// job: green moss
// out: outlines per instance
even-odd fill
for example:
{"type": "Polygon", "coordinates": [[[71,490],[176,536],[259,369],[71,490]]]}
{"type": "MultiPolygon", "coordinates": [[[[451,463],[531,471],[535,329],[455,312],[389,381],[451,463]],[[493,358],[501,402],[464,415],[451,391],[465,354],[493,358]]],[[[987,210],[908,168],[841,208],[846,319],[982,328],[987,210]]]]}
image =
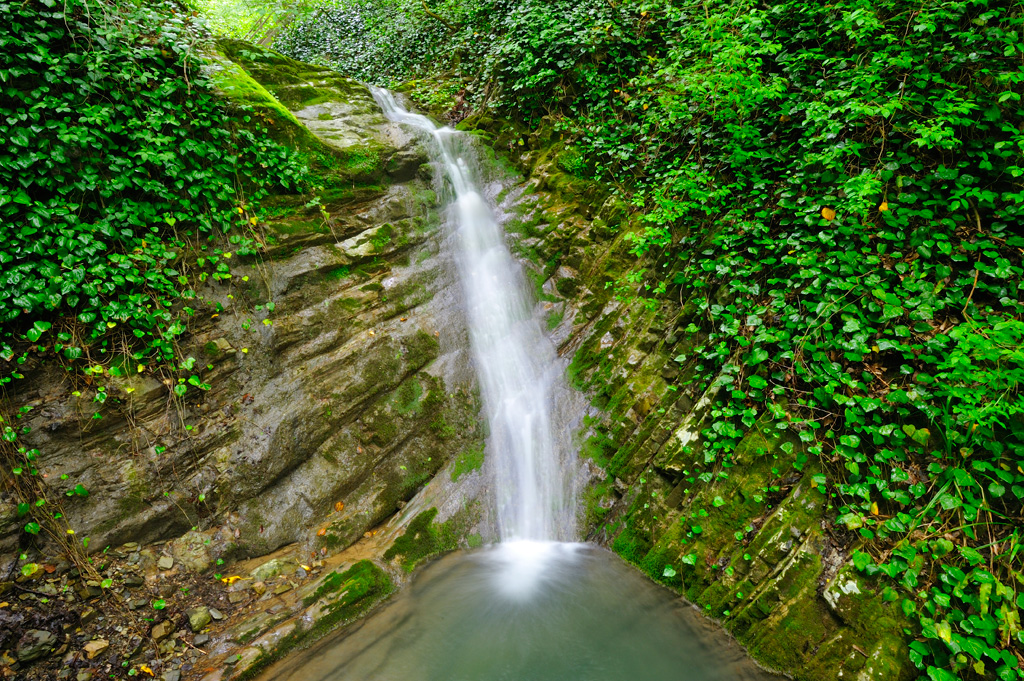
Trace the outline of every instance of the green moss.
{"type": "Polygon", "coordinates": [[[304,604],[308,606],[323,596],[330,598],[335,594],[341,594],[326,606],[324,615],[307,629],[298,624],[292,632],[280,640],[271,652],[264,652],[242,673],[237,678],[241,680],[253,679],[270,664],[296,649],[314,642],[320,639],[339,625],[353,621],[394,591],[394,585],[386,573],[370,561],[364,560],[356,563],[343,573],[332,573],[310,598],[304,599],[304,604]]]}
{"type": "Polygon", "coordinates": [[[482,467],[485,456],[485,443],[482,441],[475,443],[460,453],[452,465],[451,474],[451,479],[454,483],[462,476],[472,471],[478,470],[482,467]]]}
{"type": "Polygon", "coordinates": [[[408,526],[405,533],[401,537],[397,538],[391,547],[384,554],[385,559],[390,560],[397,557],[401,558],[401,565],[407,570],[411,571],[419,561],[439,551],[440,544],[437,529],[431,524],[439,511],[435,508],[431,508],[418,515],[408,526]]]}

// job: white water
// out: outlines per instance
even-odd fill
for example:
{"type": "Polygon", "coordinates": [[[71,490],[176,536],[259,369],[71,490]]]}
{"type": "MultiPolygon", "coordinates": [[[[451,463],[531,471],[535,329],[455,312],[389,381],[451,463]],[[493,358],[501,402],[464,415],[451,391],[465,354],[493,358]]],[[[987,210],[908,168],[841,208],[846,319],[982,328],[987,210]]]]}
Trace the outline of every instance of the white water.
{"type": "Polygon", "coordinates": [[[473,148],[462,134],[448,127],[439,127],[424,116],[407,111],[390,92],[373,87],[373,95],[390,120],[413,127],[431,139],[431,154],[444,170],[449,203],[449,224],[455,231],[459,248],[457,260],[465,296],[475,370],[479,377],[490,428],[488,455],[494,469],[498,525],[505,548],[516,564],[515,574],[525,582],[510,588],[527,590],[530,575],[537,580],[551,548],[537,543],[576,540],[573,482],[577,471],[573,452],[557,443],[569,439],[555,436],[552,423],[554,382],[562,380],[555,351],[531,311],[532,303],[521,268],[507,247],[502,229],[473,175],[473,148]]]}

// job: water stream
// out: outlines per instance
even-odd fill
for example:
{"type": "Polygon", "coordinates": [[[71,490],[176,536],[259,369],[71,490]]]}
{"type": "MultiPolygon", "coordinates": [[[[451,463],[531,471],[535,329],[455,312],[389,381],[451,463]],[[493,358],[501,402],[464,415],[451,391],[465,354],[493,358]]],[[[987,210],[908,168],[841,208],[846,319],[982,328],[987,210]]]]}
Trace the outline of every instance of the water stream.
{"type": "Polygon", "coordinates": [[[490,429],[487,456],[495,475],[497,522],[502,543],[480,551],[450,555],[419,572],[412,586],[372,616],[269,669],[260,679],[282,681],[762,681],[773,678],[757,668],[736,644],[665,589],[657,586],[604,550],[576,542],[574,483],[578,467],[563,424],[557,423],[553,401],[563,379],[556,355],[534,315],[524,276],[505,243],[503,231],[474,177],[473,148],[461,134],[404,109],[390,92],[374,89],[374,96],[390,120],[417,128],[431,143],[433,156],[445,172],[449,224],[459,248],[457,260],[465,296],[474,364],[481,386],[490,429]]]}
{"type": "MultiPolygon", "coordinates": [[[[557,446],[552,423],[554,382],[562,379],[555,352],[532,313],[532,303],[520,265],[511,255],[502,230],[472,173],[472,149],[463,135],[448,127],[439,127],[426,117],[406,110],[389,91],[373,88],[373,96],[391,121],[412,126],[433,139],[431,152],[443,169],[447,187],[451,188],[449,221],[456,231],[459,250],[457,261],[464,291],[474,364],[480,382],[490,430],[488,455],[494,463],[498,527],[503,542],[569,541],[576,540],[575,503],[572,492],[576,471],[574,452],[557,446]]],[[[535,553],[537,548],[524,546],[525,553],[535,553]]]]}

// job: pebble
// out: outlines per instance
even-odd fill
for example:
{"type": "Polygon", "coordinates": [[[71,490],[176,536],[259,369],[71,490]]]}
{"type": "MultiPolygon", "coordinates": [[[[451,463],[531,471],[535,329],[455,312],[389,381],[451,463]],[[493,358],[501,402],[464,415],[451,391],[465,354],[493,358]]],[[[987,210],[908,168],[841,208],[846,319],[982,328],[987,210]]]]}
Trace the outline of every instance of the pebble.
{"type": "Polygon", "coordinates": [[[158,563],[158,567],[162,570],[169,570],[173,567],[174,563],[174,559],[170,556],[164,555],[159,558],[158,563]]]}
{"type": "Polygon", "coordinates": [[[173,629],[173,625],[169,620],[165,620],[154,625],[151,631],[151,636],[154,640],[159,641],[172,633],[173,629]]]}
{"type": "Polygon", "coordinates": [[[109,641],[100,639],[87,642],[84,647],[84,651],[88,659],[93,659],[108,650],[110,646],[109,641]]]}
{"type": "Polygon", "coordinates": [[[210,608],[209,611],[211,616],[213,620],[220,621],[224,619],[224,615],[218,610],[214,608],[210,608]]]}
{"type": "Polygon", "coordinates": [[[197,646],[202,646],[209,642],[210,638],[209,634],[197,634],[193,640],[193,645],[197,646]]]}
{"type": "Polygon", "coordinates": [[[169,670],[162,675],[162,681],[180,681],[180,670],[169,670]]]}

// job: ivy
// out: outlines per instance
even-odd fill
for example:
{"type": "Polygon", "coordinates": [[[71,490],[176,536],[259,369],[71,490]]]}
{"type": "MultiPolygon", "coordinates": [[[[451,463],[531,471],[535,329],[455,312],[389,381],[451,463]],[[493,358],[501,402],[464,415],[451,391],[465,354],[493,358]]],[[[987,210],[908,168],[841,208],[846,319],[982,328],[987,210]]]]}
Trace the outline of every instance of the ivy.
{"type": "MultiPolygon", "coordinates": [[[[101,379],[159,371],[184,375],[173,390],[180,398],[188,386],[206,391],[210,386],[177,347],[197,310],[205,305],[198,292],[205,281],[230,281],[229,258],[256,254],[260,245],[254,206],[269,193],[294,189],[303,182],[304,169],[296,154],[270,140],[265,131],[230,117],[201,69],[200,50],[207,34],[192,12],[172,0],[144,3],[127,0],[30,0],[0,3],[0,205],[0,390],[24,376],[27,369],[47,361],[61,365],[88,382],[96,408],[121,401],[101,379]]],[[[32,536],[45,532],[64,544],[72,537],[58,504],[49,505],[35,463],[39,452],[20,443],[28,428],[18,424],[31,408],[25,405],[11,415],[0,413],[5,480],[19,495],[19,516],[32,515],[23,529],[32,536]]],[[[63,491],[68,499],[86,498],[90,491],[71,480],[63,491]]]]}

